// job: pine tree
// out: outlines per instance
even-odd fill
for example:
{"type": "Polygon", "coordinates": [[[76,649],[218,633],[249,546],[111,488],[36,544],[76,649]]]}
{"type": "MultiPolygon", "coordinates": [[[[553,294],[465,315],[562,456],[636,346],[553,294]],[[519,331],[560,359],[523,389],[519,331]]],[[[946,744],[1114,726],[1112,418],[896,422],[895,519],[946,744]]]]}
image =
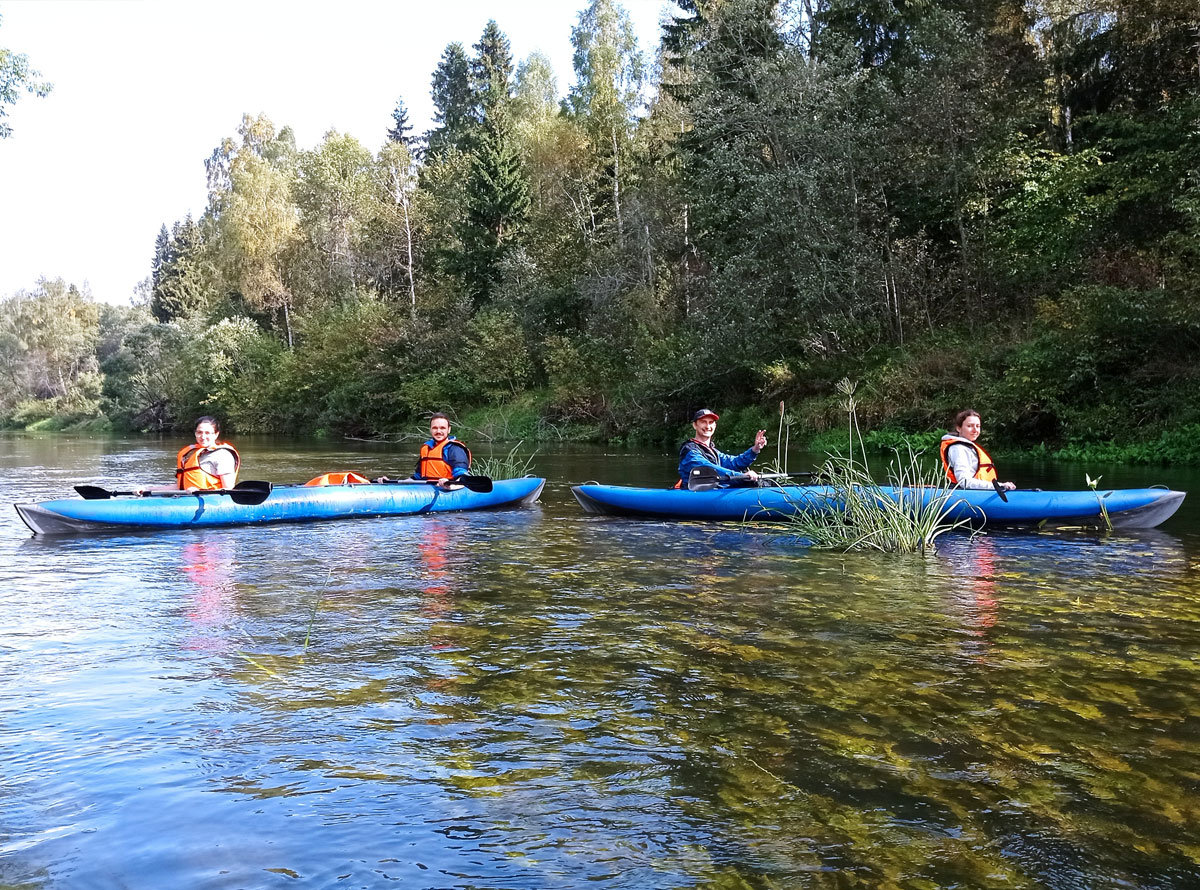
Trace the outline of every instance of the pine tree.
{"type": "Polygon", "coordinates": [[[471,83],[475,98],[475,120],[482,124],[490,123],[494,126],[498,125],[497,117],[507,116],[512,96],[513,65],[509,41],[493,19],[488,21],[478,43],[473,46],[477,54],[471,64],[471,83]]]}
{"type": "Polygon", "coordinates": [[[440,125],[428,133],[427,140],[430,155],[437,155],[451,149],[463,149],[473,129],[475,99],[471,82],[471,66],[461,43],[451,43],[446,48],[433,77],[431,93],[435,108],[434,120],[440,125]]]}
{"type": "Polygon", "coordinates": [[[390,141],[401,143],[411,150],[415,147],[416,137],[409,135],[413,128],[409,121],[409,114],[403,98],[399,98],[392,113],[392,125],[387,132],[387,136],[390,141]]]}
{"type": "Polygon", "coordinates": [[[524,228],[530,204],[528,183],[519,157],[510,138],[497,131],[485,129],[473,153],[468,186],[466,215],[461,236],[463,247],[461,271],[465,287],[476,306],[486,303],[499,279],[499,264],[518,240],[524,228]]]}

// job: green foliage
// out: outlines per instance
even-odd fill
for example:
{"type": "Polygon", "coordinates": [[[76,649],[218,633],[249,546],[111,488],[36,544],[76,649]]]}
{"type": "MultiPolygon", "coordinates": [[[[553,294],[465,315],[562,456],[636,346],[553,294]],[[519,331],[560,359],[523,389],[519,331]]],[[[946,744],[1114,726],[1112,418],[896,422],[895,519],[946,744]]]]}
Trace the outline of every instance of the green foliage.
{"type": "Polygon", "coordinates": [[[1190,301],[1168,291],[1080,287],[1039,303],[1035,336],[1012,351],[1005,374],[991,384],[988,402],[997,406],[999,422],[1018,438],[1097,440],[1120,439],[1148,424],[1154,426],[1200,418],[1200,398],[1197,394],[1198,369],[1194,359],[1196,345],[1200,343],[1200,321],[1190,301]]]}
{"type": "Polygon", "coordinates": [[[866,550],[906,553],[929,553],[940,535],[967,525],[965,520],[951,520],[946,516],[953,505],[954,490],[945,486],[945,476],[939,469],[933,469],[914,452],[895,452],[895,459],[889,464],[886,484],[877,484],[866,462],[845,454],[831,454],[818,472],[819,489],[800,489],[799,509],[791,521],[791,528],[814,547],[841,551],[866,550]]]}
{"type": "Polygon", "coordinates": [[[12,134],[12,126],[6,122],[7,107],[15,104],[23,93],[44,97],[52,90],[53,84],[39,80],[42,74],[30,68],[28,58],[22,54],[0,46],[0,139],[9,138],[12,134]]]}
{"type": "Polygon", "coordinates": [[[533,367],[524,332],[513,311],[501,309],[484,309],[473,318],[469,327],[466,356],[480,385],[488,396],[493,399],[518,393],[528,382],[532,374],[533,367]]]}
{"type": "Polygon", "coordinates": [[[199,414],[212,414],[222,419],[223,428],[245,432],[271,429],[267,408],[270,404],[262,391],[272,385],[277,357],[280,351],[279,341],[265,333],[249,319],[224,319],[200,331],[183,345],[179,361],[168,369],[166,375],[167,399],[175,408],[176,423],[191,424],[199,414]]]}
{"type": "MultiPolygon", "coordinates": [[[[777,402],[786,400],[792,437],[832,448],[844,423],[832,388],[844,375],[862,381],[855,395],[867,450],[926,448],[964,404],[985,412],[992,443],[1048,453],[1126,455],[1131,459],[1195,460],[1195,448],[1172,433],[1200,423],[1200,130],[1200,83],[1194,77],[1194,9],[1188,0],[1114,0],[1102,12],[1073,2],[826,0],[804,14],[776,0],[683,0],[658,58],[653,104],[642,109],[647,69],[619,3],[589,0],[572,31],[574,80],[562,104],[548,59],[536,54],[514,65],[507,36],[490,21],[475,46],[448,45],[432,78],[436,126],[423,153],[411,141],[404,102],[396,103],[388,143],[374,156],[352,136],[332,133],[306,151],[264,115],[247,115],[206,161],[209,202],[203,217],[163,227],[154,249],[149,311],[99,312],[58,286],[5,301],[0,317],[0,418],[47,424],[101,414],[118,427],[163,430],[212,410],[240,429],[387,435],[438,409],[488,416],[484,426],[529,439],[570,435],[629,442],[674,440],[689,407],[707,402],[722,411],[722,441],[746,442],[759,427],[778,435],[777,402]]],[[[29,89],[33,73],[0,55],[2,89],[29,89]]],[[[12,94],[0,91],[0,127],[12,94]]]]}
{"type": "Polygon", "coordinates": [[[41,279],[33,292],[22,291],[0,302],[0,385],[0,417],[22,425],[50,418],[61,412],[70,422],[99,413],[99,378],[96,354],[99,337],[100,310],[89,294],[61,280],[41,279]]]}
{"type": "Polygon", "coordinates": [[[1165,430],[1151,441],[1121,443],[1113,441],[1071,441],[1057,448],[1043,449],[1041,453],[1058,459],[1091,463],[1116,463],[1162,465],[1200,465],[1200,424],[1193,423],[1165,430]]]}
{"type": "Polygon", "coordinates": [[[466,291],[478,306],[488,301],[500,277],[500,265],[515,245],[524,227],[530,203],[526,176],[507,126],[497,125],[484,126],[469,168],[465,214],[461,223],[460,238],[463,249],[457,260],[466,291]]]}
{"type": "Polygon", "coordinates": [[[156,242],[155,255],[151,273],[151,310],[155,318],[162,322],[168,322],[203,312],[213,299],[216,272],[205,248],[202,228],[189,216],[182,222],[176,222],[169,234],[164,224],[156,242]]]}
{"type": "Polygon", "coordinates": [[[364,238],[370,223],[381,211],[374,157],[354,137],[330,131],[317,149],[299,154],[292,196],[299,213],[307,250],[311,251],[312,272],[300,289],[317,292],[323,299],[348,295],[355,291],[367,265],[362,258],[364,238]]]}
{"type": "Polygon", "coordinates": [[[462,43],[451,43],[445,49],[433,77],[432,97],[434,105],[434,120],[440,125],[429,133],[427,139],[431,160],[448,151],[465,149],[473,128],[474,96],[470,79],[470,64],[462,43]]]}

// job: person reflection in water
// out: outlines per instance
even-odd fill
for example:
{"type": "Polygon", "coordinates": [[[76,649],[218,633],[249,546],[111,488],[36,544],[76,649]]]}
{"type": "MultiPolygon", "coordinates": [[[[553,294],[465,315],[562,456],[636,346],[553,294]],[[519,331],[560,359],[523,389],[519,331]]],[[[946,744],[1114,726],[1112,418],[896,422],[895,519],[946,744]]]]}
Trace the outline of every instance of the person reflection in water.
{"type": "Polygon", "coordinates": [[[236,593],[233,568],[235,556],[233,540],[225,538],[217,540],[198,540],[185,543],[180,552],[182,574],[194,585],[187,617],[192,626],[193,634],[186,645],[193,649],[226,649],[229,645],[223,633],[236,616],[236,593]]]}
{"type": "Polygon", "coordinates": [[[449,527],[437,518],[428,518],[422,524],[420,533],[416,539],[416,548],[420,558],[424,593],[421,614],[433,621],[429,629],[429,646],[435,651],[453,647],[452,641],[438,634],[438,621],[450,613],[453,605],[453,582],[449,568],[448,556],[451,546],[449,527]]]}

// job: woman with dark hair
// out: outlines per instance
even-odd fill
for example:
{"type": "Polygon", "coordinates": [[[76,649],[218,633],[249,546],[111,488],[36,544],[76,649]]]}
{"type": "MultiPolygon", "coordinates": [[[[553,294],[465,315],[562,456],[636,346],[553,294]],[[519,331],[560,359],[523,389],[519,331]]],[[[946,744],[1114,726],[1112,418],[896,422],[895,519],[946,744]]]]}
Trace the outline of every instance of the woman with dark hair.
{"type": "Polygon", "coordinates": [[[236,484],[241,457],[233,446],[225,442],[218,441],[219,425],[216,419],[210,416],[203,416],[197,420],[195,428],[195,444],[186,446],[178,452],[176,472],[177,488],[181,490],[205,490],[232,489],[236,484]]]}
{"type": "Polygon", "coordinates": [[[183,447],[177,454],[175,474],[176,484],[169,486],[141,487],[133,489],[140,494],[176,490],[194,491],[227,490],[235,487],[240,466],[240,456],[234,447],[227,442],[219,441],[219,422],[211,416],[202,416],[197,420],[194,431],[195,443],[183,447]]]}
{"type": "Polygon", "coordinates": [[[998,482],[993,460],[977,442],[981,431],[981,421],[979,413],[973,409],[964,409],[956,415],[950,432],[942,437],[939,452],[950,483],[965,489],[992,489],[1014,490],[1017,486],[1011,482],[998,482]]]}

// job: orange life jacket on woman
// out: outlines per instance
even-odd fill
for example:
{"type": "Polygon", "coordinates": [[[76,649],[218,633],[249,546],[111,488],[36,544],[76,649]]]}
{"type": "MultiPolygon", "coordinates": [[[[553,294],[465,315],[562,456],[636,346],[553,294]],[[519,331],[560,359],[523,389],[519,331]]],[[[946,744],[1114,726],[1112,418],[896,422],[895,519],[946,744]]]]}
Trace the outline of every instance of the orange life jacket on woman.
{"type": "Polygon", "coordinates": [[[176,473],[178,488],[182,490],[193,488],[203,490],[214,490],[222,488],[220,478],[212,475],[202,468],[199,463],[200,459],[213,451],[220,449],[228,450],[234,456],[234,473],[235,479],[240,466],[240,456],[233,446],[224,442],[216,442],[210,449],[198,444],[187,445],[178,452],[176,473]]]}
{"type": "Polygon", "coordinates": [[[971,447],[976,451],[979,463],[979,467],[973,478],[983,481],[990,482],[996,481],[998,477],[992,460],[985,450],[977,444],[969,439],[962,437],[949,435],[942,438],[940,446],[940,456],[949,479],[952,484],[958,484],[960,480],[956,479],[947,457],[948,448],[953,445],[966,445],[971,447]]]}
{"type": "Polygon", "coordinates": [[[440,443],[431,446],[429,441],[423,443],[420,449],[417,475],[421,478],[430,479],[453,478],[453,469],[443,456],[443,451],[448,445],[452,444],[462,447],[467,454],[467,468],[469,469],[472,458],[471,452],[464,443],[452,437],[448,437],[440,443]]]}

